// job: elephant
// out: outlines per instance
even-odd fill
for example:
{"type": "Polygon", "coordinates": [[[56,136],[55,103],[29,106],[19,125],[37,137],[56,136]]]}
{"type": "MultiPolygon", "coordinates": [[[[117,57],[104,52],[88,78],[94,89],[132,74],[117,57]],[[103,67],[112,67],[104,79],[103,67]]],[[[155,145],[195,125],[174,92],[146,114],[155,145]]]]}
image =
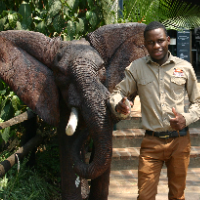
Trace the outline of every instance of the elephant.
{"type": "Polygon", "coordinates": [[[38,32],[19,30],[0,31],[0,78],[6,82],[25,104],[31,108],[36,114],[46,122],[57,127],[57,132],[59,139],[61,174],[61,187],[63,200],[82,200],[81,189],[79,177],[91,180],[89,200],[107,200],[109,191],[109,176],[111,167],[112,153],[112,134],[114,123],[121,120],[112,114],[107,103],[110,95],[116,84],[122,80],[124,76],[124,69],[134,60],[148,54],[144,46],[143,32],[146,26],[144,23],[134,23],[115,24],[105,25],[90,33],[86,37],[79,40],[67,41],[62,41],[61,37],[50,38],[38,32]],[[85,163],[80,151],[83,142],[89,135],[93,138],[94,147],[89,164],[85,163]],[[71,119],[75,119],[71,125],[71,119]]]}

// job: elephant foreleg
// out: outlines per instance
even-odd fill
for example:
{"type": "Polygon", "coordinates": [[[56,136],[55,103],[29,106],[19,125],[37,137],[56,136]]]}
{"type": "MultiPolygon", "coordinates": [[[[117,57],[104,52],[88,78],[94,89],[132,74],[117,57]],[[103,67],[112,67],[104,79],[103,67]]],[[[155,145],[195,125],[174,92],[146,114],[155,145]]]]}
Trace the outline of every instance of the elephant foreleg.
{"type": "Polygon", "coordinates": [[[60,121],[58,129],[59,142],[60,154],[61,180],[62,200],[82,200],[81,193],[81,188],[80,179],[75,173],[73,168],[73,164],[71,160],[71,154],[70,156],[71,148],[71,147],[76,137],[76,134],[72,136],[67,136],[65,133],[65,126],[66,126],[69,114],[69,112],[67,116],[67,108],[64,103],[60,103],[61,109],[60,121]]]}

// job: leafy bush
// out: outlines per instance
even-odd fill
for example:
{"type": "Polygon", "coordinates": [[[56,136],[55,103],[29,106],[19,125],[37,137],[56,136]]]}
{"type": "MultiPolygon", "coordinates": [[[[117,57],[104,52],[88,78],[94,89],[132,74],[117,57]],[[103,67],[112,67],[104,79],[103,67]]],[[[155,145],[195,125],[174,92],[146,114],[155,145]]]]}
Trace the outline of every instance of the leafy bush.
{"type": "Polygon", "coordinates": [[[77,39],[96,29],[100,26],[107,24],[114,23],[114,11],[112,10],[113,0],[67,0],[28,0],[24,1],[18,0],[8,0],[10,1],[3,0],[0,4],[0,13],[2,13],[0,16],[0,31],[13,29],[20,30],[31,30],[41,32],[50,37],[57,36],[59,35],[68,40],[77,39]]]}
{"type": "MultiPolygon", "coordinates": [[[[25,111],[27,108],[27,106],[23,104],[23,103],[19,98],[10,88],[7,84],[5,84],[0,78],[0,122],[3,122],[9,120],[9,119],[18,115],[25,111]]],[[[7,142],[10,137],[15,136],[16,136],[16,126],[11,127],[8,127],[2,130],[0,130],[0,145],[3,141],[7,142]]],[[[18,127],[19,129],[19,126],[18,127]]]]}
{"type": "Polygon", "coordinates": [[[53,184],[60,185],[61,180],[60,175],[60,166],[59,149],[57,140],[56,136],[55,136],[50,139],[50,140],[38,147],[36,155],[36,163],[35,167],[40,175],[42,175],[49,183],[53,184]]]}
{"type": "Polygon", "coordinates": [[[17,166],[15,166],[3,177],[5,178],[0,179],[0,199],[7,200],[39,200],[37,199],[44,200],[57,200],[61,199],[60,192],[59,188],[54,186],[46,181],[44,177],[39,174],[35,169],[31,169],[26,166],[28,159],[29,158],[25,158],[20,167],[21,168],[19,172],[17,170],[17,166]]]}

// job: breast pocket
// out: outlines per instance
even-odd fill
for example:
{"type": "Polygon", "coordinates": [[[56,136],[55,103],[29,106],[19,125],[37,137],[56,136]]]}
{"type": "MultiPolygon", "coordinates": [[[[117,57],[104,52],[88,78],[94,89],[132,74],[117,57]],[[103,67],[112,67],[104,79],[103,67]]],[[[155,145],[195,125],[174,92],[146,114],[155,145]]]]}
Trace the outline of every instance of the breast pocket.
{"type": "Polygon", "coordinates": [[[145,86],[153,81],[154,80],[146,79],[140,79],[139,81],[138,79],[138,84],[144,86],[145,86]]]}
{"type": "Polygon", "coordinates": [[[140,98],[144,98],[149,96],[152,95],[153,89],[154,91],[153,86],[153,80],[149,79],[140,79],[138,82],[138,90],[140,98]]]}
{"type": "Polygon", "coordinates": [[[186,78],[182,77],[171,77],[171,87],[172,97],[174,97],[174,99],[179,100],[183,98],[184,98],[184,94],[186,81],[186,78]]]}

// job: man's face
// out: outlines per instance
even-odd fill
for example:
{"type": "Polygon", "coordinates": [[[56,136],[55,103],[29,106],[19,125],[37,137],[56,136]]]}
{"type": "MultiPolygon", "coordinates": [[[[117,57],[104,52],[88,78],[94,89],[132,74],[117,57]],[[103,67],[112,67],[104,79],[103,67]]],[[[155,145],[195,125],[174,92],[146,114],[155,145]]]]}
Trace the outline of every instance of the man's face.
{"type": "Polygon", "coordinates": [[[168,46],[170,42],[170,38],[168,35],[167,37],[163,28],[159,28],[157,29],[151,30],[146,32],[145,39],[145,46],[148,51],[150,56],[151,56],[152,60],[156,62],[161,65],[167,61],[168,57],[168,46]]]}

